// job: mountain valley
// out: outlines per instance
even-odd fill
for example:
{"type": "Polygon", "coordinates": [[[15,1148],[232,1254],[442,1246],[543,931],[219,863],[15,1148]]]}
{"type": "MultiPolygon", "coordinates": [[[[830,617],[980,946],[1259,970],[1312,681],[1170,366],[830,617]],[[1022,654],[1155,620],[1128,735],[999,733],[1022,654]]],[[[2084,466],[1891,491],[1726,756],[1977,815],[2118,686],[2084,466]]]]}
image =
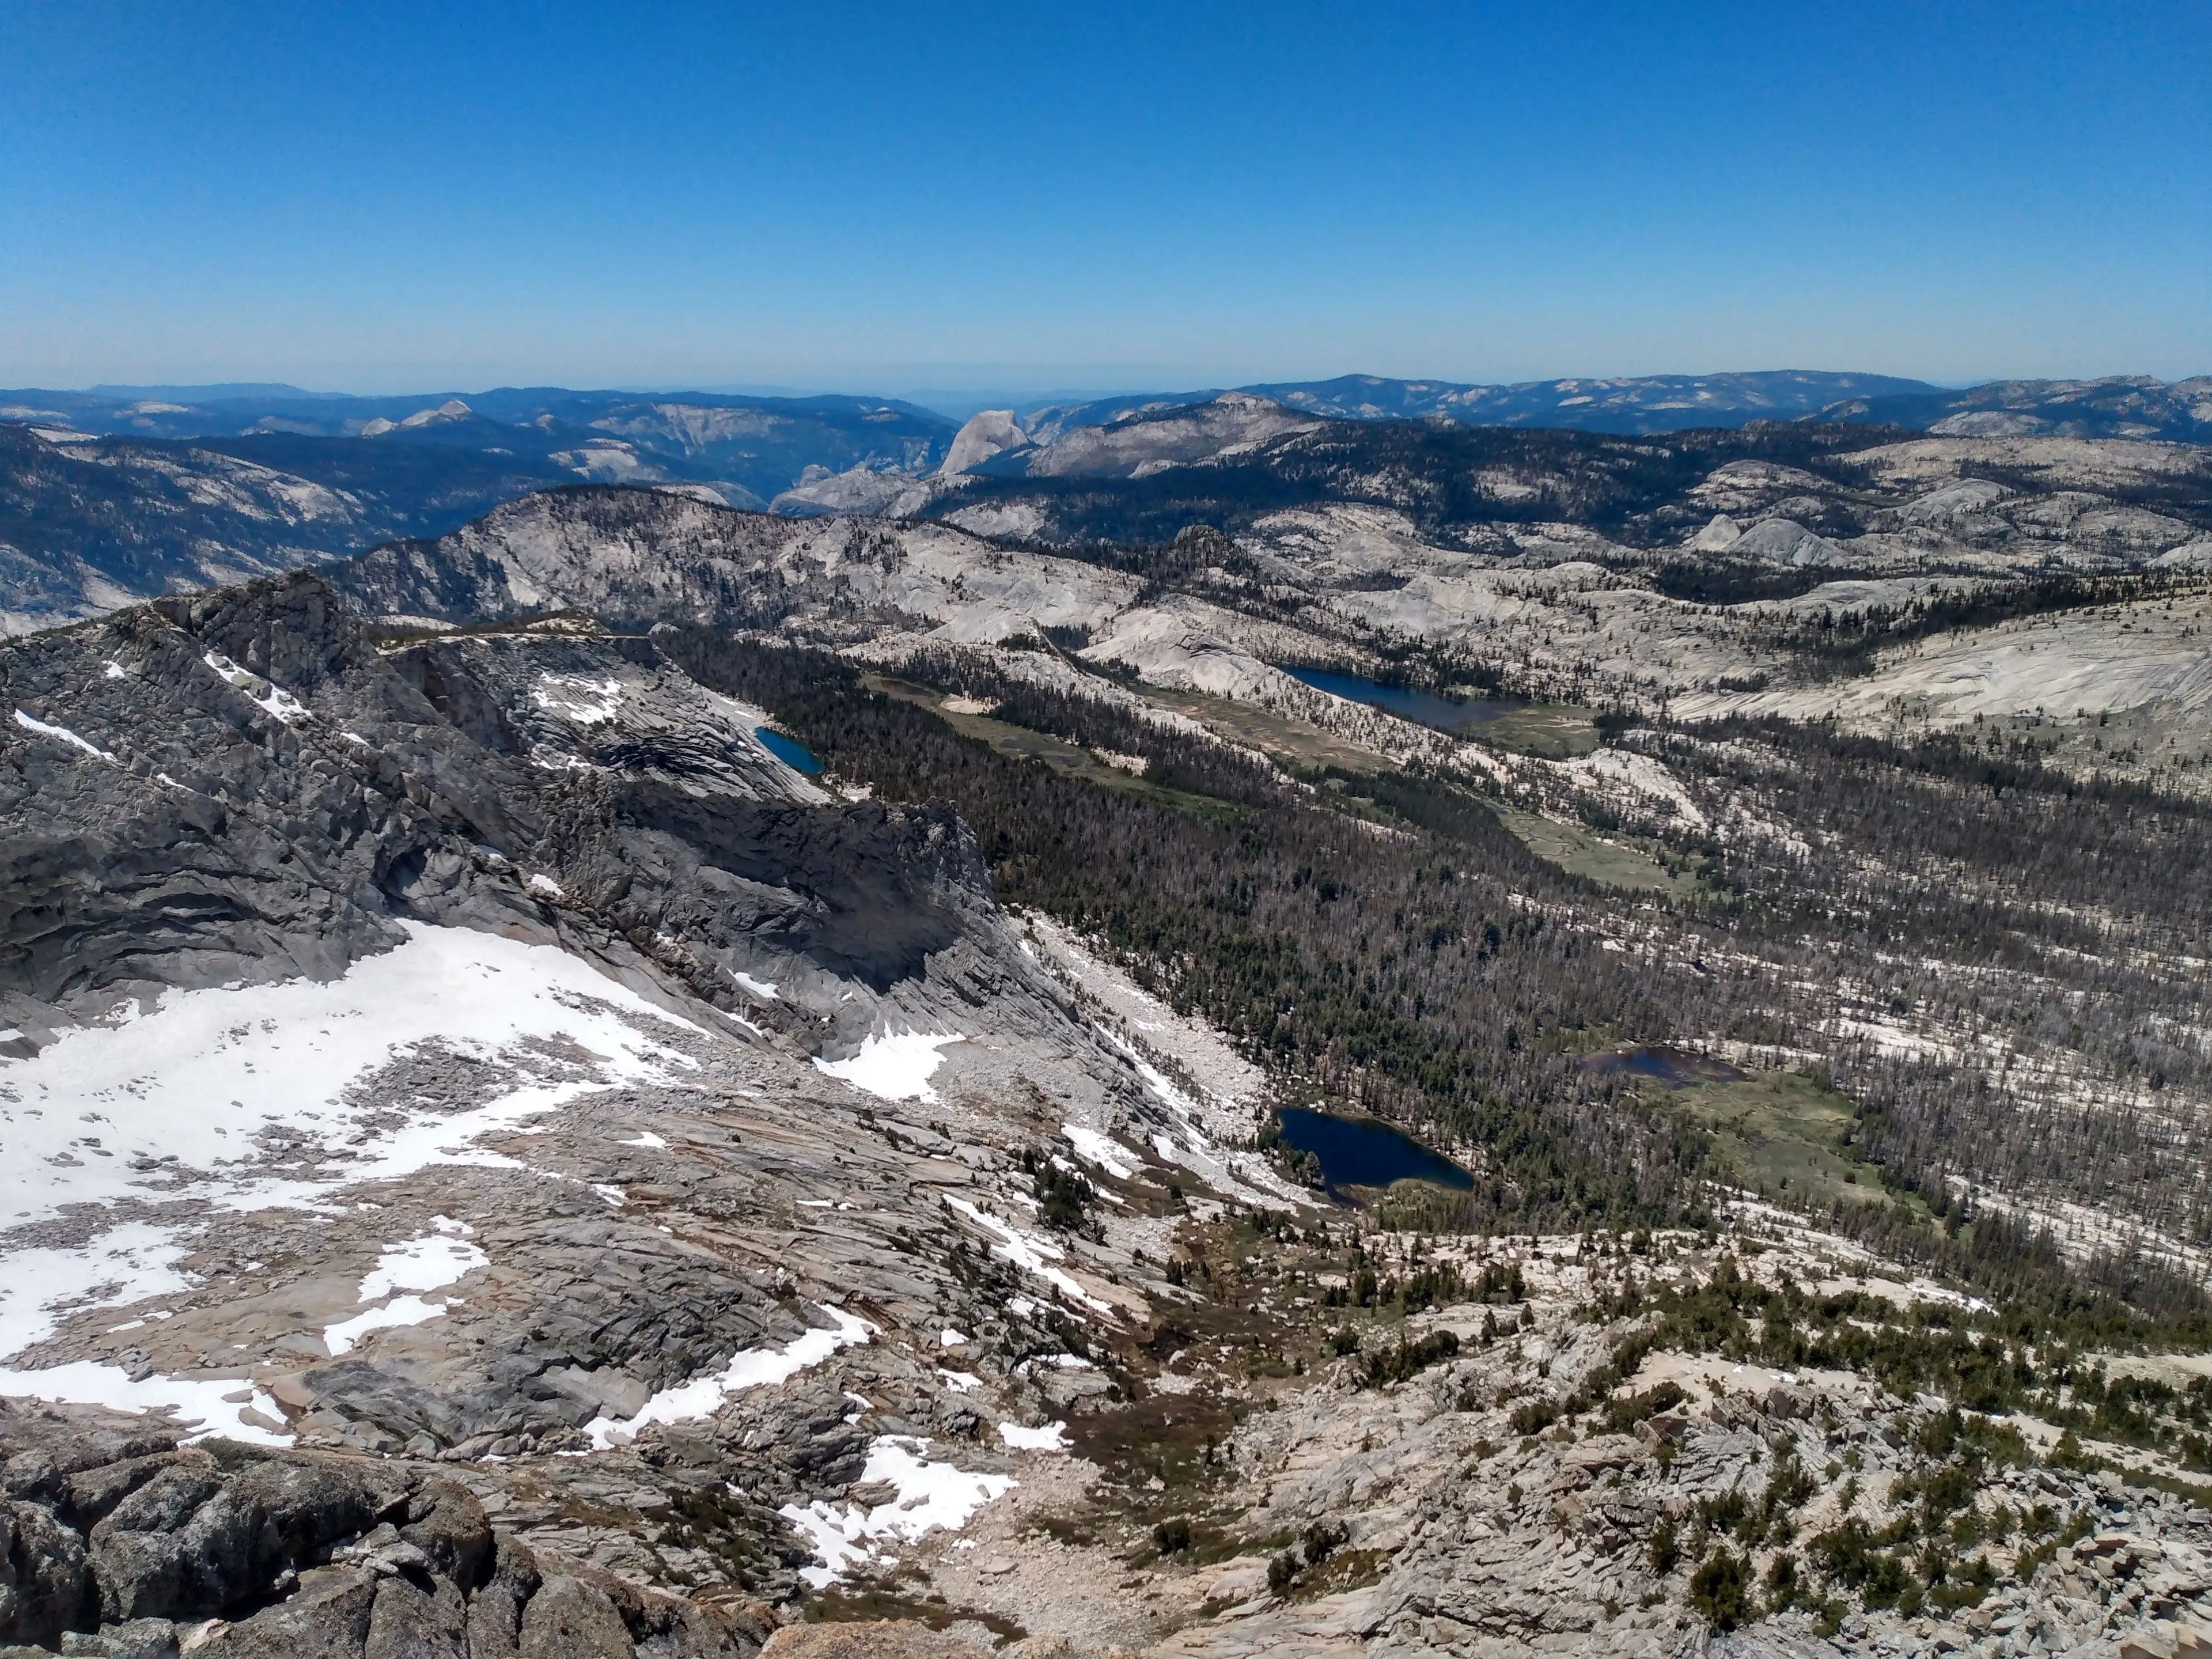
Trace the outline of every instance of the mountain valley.
{"type": "Polygon", "coordinates": [[[742,477],[747,423],[805,412],[687,404],[469,401],[408,428],[416,411],[225,406],[261,434],[3,427],[9,625],[0,650],[0,1638],[42,1653],[1161,1656],[1583,1653],[2175,1656],[2212,1645],[2212,450],[2174,439],[2194,383],[2012,390],[2004,429],[1916,383],[1716,387],[1776,412],[1691,430],[1536,428],[1559,396],[1619,394],[1621,422],[1697,388],[1557,391],[1549,404],[1401,383],[1267,386],[1119,417],[816,401],[742,477]],[[1363,1185],[1285,1127],[1287,1111],[1410,1135],[1451,1177],[1363,1185]]]}

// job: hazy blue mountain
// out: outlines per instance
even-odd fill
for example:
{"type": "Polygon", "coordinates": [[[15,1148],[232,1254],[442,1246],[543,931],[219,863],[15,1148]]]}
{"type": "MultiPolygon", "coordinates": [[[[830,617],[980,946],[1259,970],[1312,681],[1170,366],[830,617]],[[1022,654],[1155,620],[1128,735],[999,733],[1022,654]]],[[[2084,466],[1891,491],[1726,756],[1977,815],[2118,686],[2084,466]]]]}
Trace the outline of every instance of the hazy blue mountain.
{"type": "Polygon", "coordinates": [[[137,599],[320,563],[396,536],[441,534],[516,496],[574,478],[542,457],[495,456],[471,450],[276,434],[194,441],[70,436],[21,423],[0,422],[0,634],[21,632],[106,611],[137,599]]]}
{"type": "Polygon", "coordinates": [[[1945,435],[1992,437],[2047,436],[2151,439],[2194,443],[2212,442],[2212,376],[2167,383],[2148,377],[2114,377],[2089,380],[1999,381],[1960,390],[1938,389],[1857,396],[1823,411],[1823,419],[1917,427],[1945,435]]]}
{"type": "Polygon", "coordinates": [[[655,394],[537,387],[368,397],[310,393],[291,386],[104,387],[86,392],[32,388],[0,392],[0,418],[101,435],[196,441],[274,434],[296,438],[362,439],[393,447],[422,447],[479,454],[495,466],[514,463],[592,482],[704,483],[732,505],[757,506],[799,483],[861,467],[921,475],[939,465],[958,423],[917,405],[896,400],[844,396],[773,398],[691,392],[655,394]]]}
{"type": "MultiPolygon", "coordinates": [[[[1354,420],[1449,419],[1464,425],[1538,427],[1638,434],[1698,428],[1741,426],[1756,419],[1800,419],[1847,400],[1942,395],[1940,389],[1923,381],[1872,374],[1786,370],[1695,375],[1568,379],[1492,386],[1352,374],[1319,381],[1256,384],[1238,388],[1304,414],[1354,420]]],[[[1103,425],[1211,400],[1218,390],[1174,393],[1132,393],[1079,404],[1042,404],[1022,411],[1024,426],[1045,442],[1069,429],[1103,425]]]]}

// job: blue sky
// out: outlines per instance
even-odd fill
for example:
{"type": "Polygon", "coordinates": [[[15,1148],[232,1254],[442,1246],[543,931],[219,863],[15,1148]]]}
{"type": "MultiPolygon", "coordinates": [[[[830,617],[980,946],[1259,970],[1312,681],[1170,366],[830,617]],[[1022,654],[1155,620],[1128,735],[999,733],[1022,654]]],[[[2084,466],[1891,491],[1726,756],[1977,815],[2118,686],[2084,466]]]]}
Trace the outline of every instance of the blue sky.
{"type": "Polygon", "coordinates": [[[1776,367],[1857,368],[1957,381],[2000,375],[2212,372],[2212,5],[1141,5],[221,4],[0,3],[0,386],[283,379],[319,389],[771,384],[845,389],[1182,386],[1365,372],[1476,380],[1776,367]]]}

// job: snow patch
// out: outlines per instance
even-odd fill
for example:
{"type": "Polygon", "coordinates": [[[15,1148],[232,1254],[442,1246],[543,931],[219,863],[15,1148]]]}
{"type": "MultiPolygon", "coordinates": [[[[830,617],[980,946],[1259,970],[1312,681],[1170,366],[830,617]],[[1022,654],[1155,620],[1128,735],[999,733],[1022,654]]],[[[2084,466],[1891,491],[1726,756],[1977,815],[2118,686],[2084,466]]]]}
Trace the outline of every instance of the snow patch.
{"type": "Polygon", "coordinates": [[[37,720],[19,708],[14,711],[14,718],[18,726],[34,733],[58,740],[71,745],[87,754],[112,764],[121,764],[115,755],[97,746],[67,728],[37,720]]]}
{"type": "Polygon", "coordinates": [[[444,1316],[447,1310],[445,1303],[430,1303],[413,1295],[404,1295],[382,1305],[368,1309],[350,1318],[324,1328],[323,1340],[333,1359],[349,1352],[367,1334],[375,1329],[418,1325],[444,1316]]]}
{"type": "Polygon", "coordinates": [[[204,663],[228,684],[242,693],[270,716],[288,725],[299,719],[313,719],[312,711],[285,689],[248,670],[219,653],[210,650],[204,657],[204,663]]]}
{"type": "Polygon", "coordinates": [[[483,1249],[466,1240],[472,1230],[461,1223],[441,1217],[433,1218],[435,1232],[386,1248],[376,1267],[362,1279],[356,1297],[362,1304],[392,1299],[325,1328],[322,1337],[333,1358],[349,1352],[371,1330],[419,1324],[443,1316],[453,1297],[432,1304],[416,1295],[394,1293],[441,1290],[489,1261],[483,1249]]]}
{"type": "Polygon", "coordinates": [[[120,1224],[76,1248],[38,1247],[16,1249],[6,1254],[4,1282],[0,1282],[0,1358],[10,1357],[51,1335],[70,1314],[86,1309],[125,1305],[186,1291],[191,1284],[176,1268],[188,1253],[161,1227],[143,1221],[120,1224]]]}
{"type": "Polygon", "coordinates": [[[962,1035],[909,1032],[869,1036],[856,1053],[844,1060],[830,1061],[817,1058],[813,1063],[819,1071],[887,1101],[916,1099],[927,1104],[938,1104],[938,1097],[928,1081],[943,1060],[942,1047],[965,1040],[962,1035]]]}
{"type": "Polygon", "coordinates": [[[834,1322],[834,1329],[810,1329],[781,1348],[738,1352],[721,1371],[662,1390],[652,1396],[634,1417],[618,1420],[599,1416],[585,1426],[596,1449],[629,1443],[640,1430],[650,1425],[692,1421],[712,1416],[727,1396],[753,1388],[777,1384],[825,1359],[842,1347],[867,1342],[878,1328],[864,1319],[836,1308],[817,1304],[818,1310],[834,1322]]]}
{"type": "Polygon", "coordinates": [[[1056,1421],[1036,1429],[1002,1421],[998,1426],[1001,1437],[1009,1447],[1019,1450],[1062,1451],[1066,1449],[1065,1421],[1056,1421]]]}
{"type": "Polygon", "coordinates": [[[167,1413],[193,1431],[186,1437],[191,1441],[217,1435],[235,1441],[278,1446],[291,1445],[293,1436],[244,1419],[247,1409],[273,1422],[283,1421],[280,1407],[270,1393],[240,1377],[180,1379],[155,1375],[136,1382],[118,1367],[86,1360],[29,1372],[0,1369],[0,1395],[22,1395],[102,1407],[134,1414],[167,1413]],[[251,1399],[234,1402],[223,1397],[251,1387],[251,1399]]]}
{"type": "Polygon", "coordinates": [[[1000,1240],[992,1247],[994,1253],[1054,1285],[1065,1296],[1100,1312],[1112,1313],[1112,1304],[1091,1294],[1067,1273],[1050,1264],[1065,1258],[1065,1251],[1048,1241],[1026,1234],[963,1199],[945,1193],[944,1201],[1000,1240]]]}
{"type": "Polygon", "coordinates": [[[601,682],[586,678],[544,673],[531,694],[533,701],[553,714],[587,726],[612,722],[621,706],[622,681],[611,676],[601,682]]]}
{"type": "Polygon", "coordinates": [[[465,1224],[441,1217],[432,1219],[435,1232],[386,1248],[376,1267],[363,1278],[359,1287],[359,1300],[365,1304],[398,1291],[437,1291],[459,1281],[469,1273],[489,1264],[483,1249],[468,1241],[474,1231],[465,1224]]]}
{"type": "Polygon", "coordinates": [[[165,991],[152,1010],[107,1024],[66,1030],[32,1058],[0,1063],[0,1119],[9,1156],[0,1163],[0,1214],[15,1222],[40,1219],[73,1204],[131,1202],[184,1191],[227,1210],[316,1204],[349,1182],[398,1178],[436,1164],[517,1168],[515,1160],[473,1146],[478,1137],[559,1108],[585,1091],[620,1083],[665,1080],[696,1063],[646,1034],[651,1026],[707,1034],[556,948],[410,921],[399,947],[355,963],[340,980],[165,991]],[[454,1049],[514,1079],[514,1087],[465,1111],[412,1110],[394,1127],[384,1121],[391,1107],[346,1097],[356,1080],[428,1045],[454,1049]],[[592,1057],[562,1077],[539,1056],[528,1072],[516,1065],[520,1044],[564,1036],[592,1057]],[[106,1127],[95,1147],[84,1133],[88,1118],[106,1127]]]}
{"type": "Polygon", "coordinates": [[[1102,1133],[1072,1123],[1063,1125],[1062,1133],[1079,1157],[1119,1179],[1129,1180],[1133,1173],[1124,1148],[1102,1133]]]}
{"type": "Polygon", "coordinates": [[[819,1590],[837,1581],[853,1566],[878,1559],[878,1545],[885,1540],[915,1541],[935,1529],[958,1530],[979,1508],[1012,1490],[1018,1483],[1010,1476],[963,1471],[949,1462],[932,1462],[924,1456],[931,1443],[925,1437],[884,1436],[873,1440],[859,1484],[886,1483],[896,1488],[894,1498],[870,1508],[853,1504],[834,1506],[820,1499],[804,1508],[787,1504],[778,1512],[809,1539],[822,1565],[799,1569],[810,1586],[819,1590]]]}

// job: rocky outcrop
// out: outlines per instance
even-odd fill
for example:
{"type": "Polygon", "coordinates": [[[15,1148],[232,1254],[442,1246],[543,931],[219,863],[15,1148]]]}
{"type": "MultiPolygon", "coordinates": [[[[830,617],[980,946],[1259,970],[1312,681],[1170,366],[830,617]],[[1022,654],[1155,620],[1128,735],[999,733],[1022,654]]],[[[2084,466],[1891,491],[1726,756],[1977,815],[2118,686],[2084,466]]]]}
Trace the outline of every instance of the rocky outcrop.
{"type": "Polygon", "coordinates": [[[793,1598],[816,1550],[792,1525],[811,1504],[898,1504],[866,1472],[884,1443],[955,1445],[968,1481],[1006,1482],[999,1419],[1031,1425],[1048,1401],[1012,1363],[1066,1346],[1069,1316],[1130,1317],[1140,1235],[1043,1237],[1024,1203],[1038,1152],[1070,1120],[1107,1130],[1151,1092],[998,912],[975,838],[949,810],[835,799],[761,744],[762,711],[708,690],[646,641],[574,619],[414,638],[372,629],[324,581],[305,574],[146,607],[0,651],[0,1001],[8,1104],[40,1099],[8,1133],[17,1200],[3,1248],[77,1275],[8,1304],[7,1393],[145,1407],[156,1416],[27,1407],[8,1455],[1,1629],[25,1640],[192,1642],[214,1652],[694,1654],[734,1650],[726,1602],[793,1598]],[[942,1370],[951,1326],[978,1344],[942,1370]],[[185,1442],[211,1425],[260,1443],[185,1442]]]}
{"type": "Polygon", "coordinates": [[[651,1592],[590,1565],[544,1558],[493,1527],[469,1488],[437,1471],[335,1456],[179,1445],[175,1433],[107,1414],[0,1402],[0,1481],[10,1544],[0,1575],[0,1643],[36,1644],[72,1653],[175,1654],[180,1638],[196,1653],[347,1659],[496,1659],[509,1655],[577,1659],[637,1651],[686,1659],[750,1654],[768,1632],[761,1616],[651,1592]]]}
{"type": "Polygon", "coordinates": [[[726,1006],[742,1000],[725,974],[702,978],[699,968],[761,968],[762,978],[860,979],[879,994],[912,977],[990,914],[988,886],[971,839],[949,814],[831,802],[763,748],[752,733],[766,717],[703,691],[645,642],[557,633],[439,641],[383,651],[322,580],[305,575],[147,607],[86,629],[24,643],[0,658],[0,698],[15,718],[0,731],[0,1016],[35,1032],[163,988],[341,973],[348,963],[398,943],[404,918],[589,939],[618,957],[635,957],[632,938],[689,941],[693,994],[726,1006]]]}
{"type": "Polygon", "coordinates": [[[681,495],[629,489],[580,487],[544,492],[511,503],[466,528],[434,541],[400,541],[374,548],[332,575],[349,598],[369,615],[466,622],[501,619],[575,607],[612,622],[690,621],[720,626],[766,625],[790,608],[789,580],[819,547],[834,561],[846,539],[883,533],[840,520],[799,520],[736,512],[681,495]]]}

